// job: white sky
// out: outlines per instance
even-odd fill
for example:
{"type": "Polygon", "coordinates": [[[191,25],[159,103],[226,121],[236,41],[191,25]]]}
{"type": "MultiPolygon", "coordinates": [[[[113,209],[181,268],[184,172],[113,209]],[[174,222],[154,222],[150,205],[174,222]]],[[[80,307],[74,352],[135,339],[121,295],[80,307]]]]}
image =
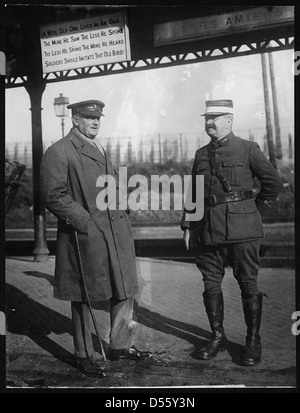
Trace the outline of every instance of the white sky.
{"type": "MultiPolygon", "coordinates": [[[[101,121],[100,137],[130,137],[138,139],[142,136],[160,133],[189,133],[193,134],[202,133],[204,129],[203,119],[200,115],[204,112],[206,99],[233,98],[235,110],[234,129],[265,128],[265,117],[261,62],[260,54],[208,62],[105,76],[101,76],[88,79],[47,84],[42,101],[43,141],[54,141],[61,138],[61,120],[55,116],[53,101],[60,93],[69,98],[70,103],[88,99],[99,99],[105,103],[104,116],[101,121]]],[[[294,119],[294,78],[292,69],[293,61],[293,50],[273,52],[276,87],[281,127],[293,131],[294,119]]],[[[23,142],[31,142],[31,117],[29,95],[23,87],[6,90],[6,143],[23,142]]],[[[65,133],[71,128],[70,116],[65,122],[65,133]]]]}

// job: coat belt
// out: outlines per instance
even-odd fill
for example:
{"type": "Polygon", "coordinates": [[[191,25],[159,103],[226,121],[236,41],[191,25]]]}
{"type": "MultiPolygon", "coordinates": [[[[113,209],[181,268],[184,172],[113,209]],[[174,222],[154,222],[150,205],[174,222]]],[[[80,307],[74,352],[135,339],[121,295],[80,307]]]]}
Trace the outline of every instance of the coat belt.
{"type": "Polygon", "coordinates": [[[204,202],[206,206],[215,206],[219,204],[232,202],[236,202],[254,198],[253,197],[253,191],[251,190],[244,190],[240,191],[234,191],[224,194],[219,195],[213,194],[211,194],[207,199],[206,197],[204,202]]]}

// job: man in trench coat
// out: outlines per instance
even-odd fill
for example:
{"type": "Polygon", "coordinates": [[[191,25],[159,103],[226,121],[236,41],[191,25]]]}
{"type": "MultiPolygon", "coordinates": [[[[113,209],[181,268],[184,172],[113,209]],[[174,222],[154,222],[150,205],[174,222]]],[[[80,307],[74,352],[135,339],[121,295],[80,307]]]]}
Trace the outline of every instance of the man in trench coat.
{"type": "Polygon", "coordinates": [[[115,178],[118,191],[118,173],[105,153],[97,136],[99,131],[104,103],[96,99],[72,104],[67,107],[72,110],[73,126],[69,134],[49,147],[42,158],[41,167],[41,194],[46,207],[58,218],[57,245],[54,284],[54,298],[71,301],[74,351],[79,370],[89,376],[105,377],[106,373],[100,356],[94,351],[91,332],[91,318],[82,283],[75,239],[75,231],[77,232],[80,251],[89,299],[93,302],[110,300],[110,349],[109,358],[113,360],[126,359],[138,360],[151,356],[150,352],[138,350],[132,343],[135,324],[132,320],[134,297],[138,290],[134,243],[127,210],[109,209],[104,210],[97,207],[97,196],[101,188],[95,186],[100,175],[109,175],[115,178]]]}
{"type": "Polygon", "coordinates": [[[202,360],[208,360],[216,356],[218,352],[226,347],[226,338],[223,325],[224,311],[224,303],[221,285],[225,272],[225,266],[229,264],[233,269],[233,274],[239,284],[245,321],[247,328],[246,345],[240,360],[242,365],[253,366],[261,361],[261,339],[259,334],[262,312],[262,294],[259,290],[257,281],[260,262],[259,252],[260,248],[260,241],[264,234],[261,216],[267,212],[283,188],[281,180],[276,170],[261,151],[257,143],[238,138],[232,131],[233,117],[233,100],[211,100],[206,102],[205,129],[211,140],[209,144],[202,147],[196,152],[191,176],[204,175],[204,217],[199,221],[191,221],[188,217],[188,211],[184,212],[181,227],[184,232],[184,239],[187,250],[191,240],[195,240],[196,264],[203,276],[204,286],[203,300],[212,332],[212,339],[201,349],[196,352],[195,357],[202,360]],[[256,182],[261,186],[256,197],[254,189],[256,182]]]}

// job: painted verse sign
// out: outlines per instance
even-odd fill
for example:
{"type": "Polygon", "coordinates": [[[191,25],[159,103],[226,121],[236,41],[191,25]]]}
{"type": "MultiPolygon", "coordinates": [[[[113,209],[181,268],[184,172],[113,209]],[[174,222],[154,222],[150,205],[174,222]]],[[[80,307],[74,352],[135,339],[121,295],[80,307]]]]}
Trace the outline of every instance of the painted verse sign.
{"type": "Polygon", "coordinates": [[[164,23],[155,25],[154,30],[154,42],[155,46],[160,46],[169,44],[214,37],[222,35],[229,35],[247,31],[279,26],[285,24],[294,22],[294,6],[270,6],[268,7],[261,7],[244,10],[232,13],[207,16],[202,17],[164,23]]]}
{"type": "Polygon", "coordinates": [[[40,32],[43,72],[46,73],[69,70],[98,65],[113,63],[130,60],[130,50],[129,35],[125,12],[124,11],[116,13],[92,17],[92,18],[41,26],[40,32]]]}

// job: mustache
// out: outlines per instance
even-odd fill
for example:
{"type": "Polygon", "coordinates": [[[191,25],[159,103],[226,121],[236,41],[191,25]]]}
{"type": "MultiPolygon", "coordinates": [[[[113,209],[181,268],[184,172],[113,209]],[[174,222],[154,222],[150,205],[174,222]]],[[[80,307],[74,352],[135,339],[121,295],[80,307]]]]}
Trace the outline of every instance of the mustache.
{"type": "Polygon", "coordinates": [[[211,129],[216,129],[215,125],[208,124],[207,126],[206,124],[206,129],[213,128],[211,129]]]}

